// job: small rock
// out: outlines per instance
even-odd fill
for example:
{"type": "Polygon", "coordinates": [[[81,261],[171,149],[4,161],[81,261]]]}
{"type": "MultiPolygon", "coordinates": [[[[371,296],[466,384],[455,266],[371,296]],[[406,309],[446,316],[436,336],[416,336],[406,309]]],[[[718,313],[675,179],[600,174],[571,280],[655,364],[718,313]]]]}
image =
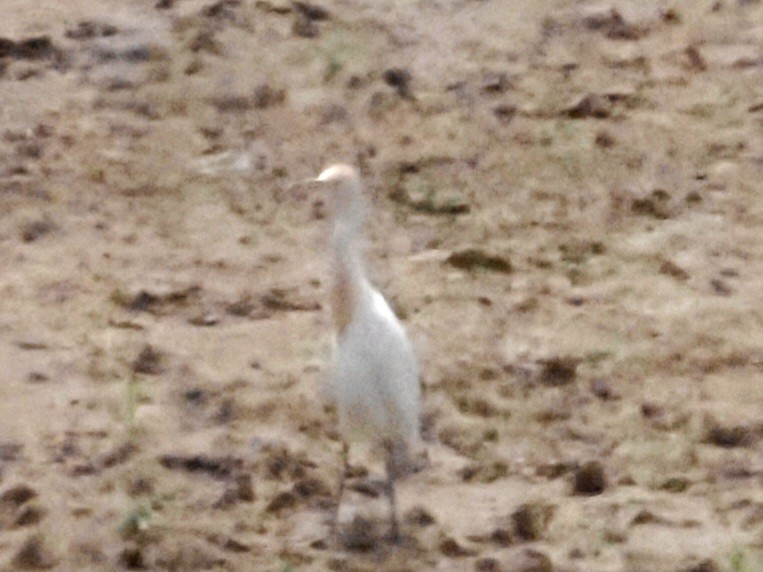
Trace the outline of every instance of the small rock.
{"type": "Polygon", "coordinates": [[[597,461],[589,461],[576,470],[574,477],[573,494],[591,496],[603,493],[607,486],[607,482],[605,472],[601,463],[597,461]]]}

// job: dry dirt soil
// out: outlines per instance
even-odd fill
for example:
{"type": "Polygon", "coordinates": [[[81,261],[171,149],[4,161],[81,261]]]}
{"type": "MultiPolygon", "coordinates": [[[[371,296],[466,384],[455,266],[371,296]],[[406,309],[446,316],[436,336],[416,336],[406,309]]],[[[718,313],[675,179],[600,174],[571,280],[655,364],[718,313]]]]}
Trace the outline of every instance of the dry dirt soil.
{"type": "Polygon", "coordinates": [[[1,0],[0,37],[0,565],[2,570],[427,570],[629,572],[761,572],[763,560],[763,2],[753,0],[624,1],[600,4],[567,0],[327,0],[320,5],[280,0],[1,0]],[[340,456],[335,415],[325,397],[332,338],[327,306],[329,226],[320,189],[290,185],[339,160],[361,167],[373,211],[367,230],[367,266],[409,329],[423,368],[425,466],[398,486],[404,538],[396,547],[385,540],[386,505],[379,491],[380,463],[369,451],[353,450],[350,489],[342,504],[336,536],[329,530],[340,456]]]}

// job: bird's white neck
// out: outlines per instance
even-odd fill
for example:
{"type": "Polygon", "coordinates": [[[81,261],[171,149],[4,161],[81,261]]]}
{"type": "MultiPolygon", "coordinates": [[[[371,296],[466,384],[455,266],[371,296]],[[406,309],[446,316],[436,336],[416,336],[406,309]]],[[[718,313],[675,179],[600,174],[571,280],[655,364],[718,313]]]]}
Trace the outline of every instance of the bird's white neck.
{"type": "Polygon", "coordinates": [[[368,286],[367,280],[365,276],[361,251],[359,244],[360,234],[359,229],[354,224],[346,225],[337,220],[333,235],[334,269],[334,281],[332,293],[332,310],[334,322],[337,332],[340,337],[352,321],[358,306],[368,286]]]}

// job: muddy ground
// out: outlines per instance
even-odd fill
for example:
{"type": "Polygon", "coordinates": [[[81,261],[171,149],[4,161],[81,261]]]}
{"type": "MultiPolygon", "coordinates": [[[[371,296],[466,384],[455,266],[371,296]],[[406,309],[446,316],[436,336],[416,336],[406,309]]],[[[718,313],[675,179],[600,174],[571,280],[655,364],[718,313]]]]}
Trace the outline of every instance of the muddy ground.
{"type": "Polygon", "coordinates": [[[690,572],[763,570],[763,201],[763,2],[752,0],[623,1],[610,3],[539,0],[351,0],[309,4],[273,0],[3,0],[0,49],[0,564],[4,569],[107,570],[446,570],[690,572]],[[429,464],[398,487],[405,537],[398,547],[385,542],[386,506],[379,492],[380,462],[365,450],[353,451],[351,488],[340,511],[340,537],[329,530],[340,452],[333,412],[323,397],[332,340],[327,303],[329,226],[319,190],[288,186],[339,160],[360,165],[373,209],[366,252],[372,275],[407,325],[422,364],[425,408],[422,423],[429,464]]]}

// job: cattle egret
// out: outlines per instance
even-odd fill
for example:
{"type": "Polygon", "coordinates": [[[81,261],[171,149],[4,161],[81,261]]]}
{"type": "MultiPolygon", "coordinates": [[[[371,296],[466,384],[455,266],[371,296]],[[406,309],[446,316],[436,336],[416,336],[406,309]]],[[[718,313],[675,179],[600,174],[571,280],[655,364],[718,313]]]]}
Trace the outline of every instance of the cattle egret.
{"type": "Polygon", "coordinates": [[[348,466],[348,450],[351,443],[365,441],[381,447],[384,451],[387,477],[386,488],[390,510],[391,537],[395,542],[399,537],[395,495],[395,479],[405,468],[409,450],[418,442],[420,392],[417,363],[410,343],[402,325],[381,293],[372,286],[365,274],[360,243],[366,205],[362,195],[359,173],[354,167],[340,164],[327,167],[314,181],[332,185],[327,202],[333,221],[333,265],[334,281],[331,293],[331,306],[336,334],[333,376],[334,392],[343,442],[343,465],[339,482],[335,518],[336,524],[348,466]]]}

